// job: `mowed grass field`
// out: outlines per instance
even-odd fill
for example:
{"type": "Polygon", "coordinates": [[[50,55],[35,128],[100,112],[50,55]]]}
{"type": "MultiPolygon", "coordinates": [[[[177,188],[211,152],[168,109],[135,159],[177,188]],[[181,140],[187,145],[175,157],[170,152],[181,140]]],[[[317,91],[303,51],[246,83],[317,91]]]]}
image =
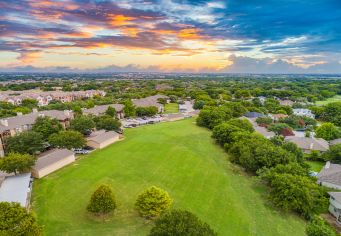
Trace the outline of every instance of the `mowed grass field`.
{"type": "Polygon", "coordinates": [[[318,101],[317,100],[316,105],[321,105],[319,106],[325,105],[329,103],[336,102],[341,102],[341,95],[334,95],[336,96],[327,99],[323,101],[318,101]]]}
{"type": "Polygon", "coordinates": [[[254,177],[247,176],[241,171],[228,162],[226,153],[210,138],[211,132],[194,124],[194,118],[181,121],[164,123],[125,130],[125,140],[116,143],[102,150],[96,151],[80,159],[74,164],[60,170],[40,180],[34,181],[33,200],[33,209],[37,214],[39,222],[44,226],[45,235],[92,235],[96,236],[107,235],[130,235],[134,236],[147,235],[153,223],[140,218],[134,209],[134,203],[138,194],[149,186],[155,185],[168,191],[174,201],[173,208],[179,208],[191,211],[208,223],[222,236],[271,235],[287,235],[291,236],[304,235],[305,222],[296,216],[280,212],[269,205],[266,200],[266,188],[254,177]],[[118,209],[110,220],[103,221],[93,219],[85,210],[92,193],[100,183],[109,183],[114,190],[118,203],[118,209]]]}
{"type": "Polygon", "coordinates": [[[167,103],[169,104],[165,104],[165,112],[163,112],[167,114],[174,113],[178,113],[179,111],[179,104],[175,103],[167,103]]]}

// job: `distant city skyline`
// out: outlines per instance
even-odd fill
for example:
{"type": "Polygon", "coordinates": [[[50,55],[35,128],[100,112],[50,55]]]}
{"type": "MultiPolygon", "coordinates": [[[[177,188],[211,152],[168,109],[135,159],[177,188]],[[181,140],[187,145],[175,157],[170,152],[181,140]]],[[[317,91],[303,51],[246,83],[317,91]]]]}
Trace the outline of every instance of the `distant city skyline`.
{"type": "Polygon", "coordinates": [[[335,0],[250,0],[240,1],[236,0],[218,1],[192,0],[185,1],[171,0],[155,1],[127,0],[117,1],[95,0],[0,0],[0,72],[24,71],[29,72],[181,72],[246,73],[341,73],[341,1],[335,0]]]}

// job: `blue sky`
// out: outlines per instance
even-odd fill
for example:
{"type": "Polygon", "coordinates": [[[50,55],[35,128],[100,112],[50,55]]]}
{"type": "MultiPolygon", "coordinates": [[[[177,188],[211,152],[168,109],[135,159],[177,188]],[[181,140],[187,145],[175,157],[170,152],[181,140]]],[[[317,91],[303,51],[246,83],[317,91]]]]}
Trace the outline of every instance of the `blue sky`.
{"type": "Polygon", "coordinates": [[[169,0],[161,1],[148,1],[132,0],[116,1],[64,0],[18,0],[0,1],[0,71],[30,70],[35,71],[56,71],[63,69],[73,71],[123,71],[211,72],[270,73],[341,73],[341,1],[333,0],[276,0],[184,1],[169,0]]]}

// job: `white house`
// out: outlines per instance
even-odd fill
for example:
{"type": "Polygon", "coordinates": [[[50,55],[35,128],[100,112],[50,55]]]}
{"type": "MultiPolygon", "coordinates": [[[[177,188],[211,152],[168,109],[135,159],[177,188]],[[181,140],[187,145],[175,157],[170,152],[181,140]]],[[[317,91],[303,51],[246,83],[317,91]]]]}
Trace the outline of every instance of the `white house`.
{"type": "Polygon", "coordinates": [[[333,164],[328,161],[317,176],[318,180],[317,183],[324,186],[335,189],[341,190],[341,165],[337,164],[333,164]]]}
{"type": "Polygon", "coordinates": [[[341,192],[328,192],[328,193],[330,196],[329,204],[330,203],[329,207],[329,211],[336,219],[337,223],[340,223],[341,225],[341,192]]]}
{"type": "Polygon", "coordinates": [[[293,114],[299,116],[304,116],[312,118],[315,118],[315,116],[312,112],[311,110],[307,109],[297,108],[299,109],[293,109],[293,114]]]}

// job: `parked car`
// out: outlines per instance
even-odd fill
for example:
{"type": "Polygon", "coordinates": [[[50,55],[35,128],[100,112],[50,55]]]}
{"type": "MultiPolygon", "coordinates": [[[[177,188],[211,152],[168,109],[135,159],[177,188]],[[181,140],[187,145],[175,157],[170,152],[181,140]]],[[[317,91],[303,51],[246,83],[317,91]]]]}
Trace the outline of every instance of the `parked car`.
{"type": "Polygon", "coordinates": [[[88,154],[90,151],[86,149],[76,148],[78,149],[72,149],[73,152],[77,154],[88,154]]]}

